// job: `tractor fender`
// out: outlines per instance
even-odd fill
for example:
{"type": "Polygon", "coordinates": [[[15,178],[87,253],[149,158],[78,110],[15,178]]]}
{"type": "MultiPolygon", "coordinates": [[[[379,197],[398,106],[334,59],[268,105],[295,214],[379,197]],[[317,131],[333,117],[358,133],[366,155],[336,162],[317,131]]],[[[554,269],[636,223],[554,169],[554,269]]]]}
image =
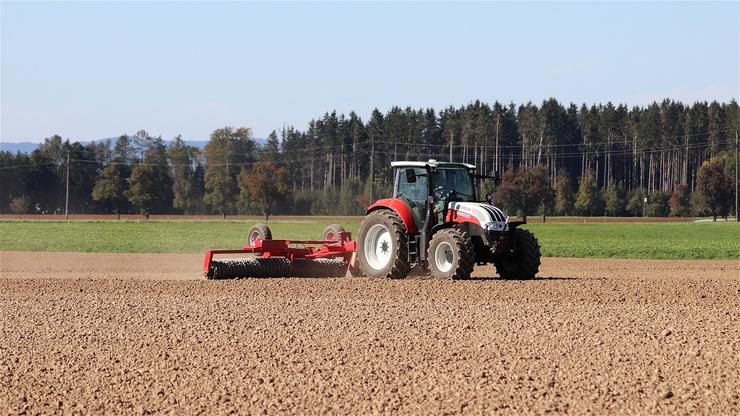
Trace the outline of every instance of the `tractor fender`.
{"type": "Polygon", "coordinates": [[[413,215],[409,206],[405,202],[398,198],[387,198],[385,199],[380,199],[368,207],[366,211],[366,215],[374,211],[385,209],[393,211],[400,217],[405,227],[409,234],[417,234],[418,232],[413,215]]]}

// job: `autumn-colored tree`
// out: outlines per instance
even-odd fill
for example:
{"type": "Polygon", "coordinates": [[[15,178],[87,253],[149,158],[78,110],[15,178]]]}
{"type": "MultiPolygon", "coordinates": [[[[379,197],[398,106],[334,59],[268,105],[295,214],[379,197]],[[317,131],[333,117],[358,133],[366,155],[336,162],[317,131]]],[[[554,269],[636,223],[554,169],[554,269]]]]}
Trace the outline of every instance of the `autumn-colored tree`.
{"type": "Polygon", "coordinates": [[[732,197],[734,194],[734,187],[732,181],[720,163],[715,160],[710,160],[703,163],[699,170],[697,178],[697,187],[702,203],[712,214],[714,221],[721,215],[726,218],[732,205],[732,197]]]}
{"type": "Polygon", "coordinates": [[[237,181],[241,192],[246,194],[246,197],[256,205],[265,216],[265,220],[269,220],[269,215],[271,215],[277,202],[288,191],[287,176],[287,170],[283,168],[279,168],[270,162],[259,162],[254,164],[250,170],[243,169],[237,181]]]}
{"type": "Polygon", "coordinates": [[[672,194],[668,202],[670,209],[670,216],[687,217],[691,215],[691,193],[689,188],[685,185],[680,185],[672,194]]]}
{"type": "Polygon", "coordinates": [[[517,212],[526,220],[527,215],[536,212],[537,208],[542,208],[544,204],[552,194],[552,189],[547,171],[544,166],[537,166],[532,168],[521,167],[515,171],[510,169],[505,172],[502,181],[494,195],[494,201],[502,205],[509,210],[517,212]]]}
{"type": "Polygon", "coordinates": [[[28,214],[31,210],[31,199],[26,195],[22,195],[17,197],[12,198],[10,205],[10,209],[11,213],[16,214],[28,214]]]}

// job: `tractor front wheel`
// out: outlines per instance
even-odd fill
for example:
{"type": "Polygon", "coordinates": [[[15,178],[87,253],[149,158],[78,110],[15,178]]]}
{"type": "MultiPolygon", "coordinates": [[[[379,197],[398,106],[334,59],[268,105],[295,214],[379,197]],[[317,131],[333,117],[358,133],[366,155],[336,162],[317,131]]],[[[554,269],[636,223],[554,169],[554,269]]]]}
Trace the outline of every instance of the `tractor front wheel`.
{"type": "Polygon", "coordinates": [[[539,270],[540,260],[541,256],[540,247],[537,239],[529,230],[516,228],[515,233],[514,252],[510,254],[505,255],[495,263],[498,274],[505,279],[534,279],[539,270]]]}
{"type": "Polygon", "coordinates": [[[429,244],[428,253],[428,260],[429,268],[433,277],[443,279],[447,279],[460,280],[469,279],[475,265],[475,253],[472,240],[465,232],[454,228],[449,228],[440,230],[434,234],[429,244]]]}
{"type": "Polygon", "coordinates": [[[399,216],[394,212],[386,210],[372,212],[366,216],[361,225],[358,240],[357,254],[361,270],[367,277],[405,278],[411,268],[408,259],[408,239],[406,230],[399,216]]]}

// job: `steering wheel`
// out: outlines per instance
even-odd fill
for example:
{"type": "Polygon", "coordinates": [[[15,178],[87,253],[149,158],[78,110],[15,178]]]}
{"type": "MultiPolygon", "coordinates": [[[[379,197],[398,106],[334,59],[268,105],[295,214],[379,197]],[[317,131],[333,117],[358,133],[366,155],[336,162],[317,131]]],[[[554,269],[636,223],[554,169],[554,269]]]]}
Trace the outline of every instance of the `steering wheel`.
{"type": "Polygon", "coordinates": [[[446,190],[444,187],[440,186],[436,188],[435,188],[433,193],[436,200],[441,200],[449,197],[450,195],[453,191],[449,190],[446,190]]]}

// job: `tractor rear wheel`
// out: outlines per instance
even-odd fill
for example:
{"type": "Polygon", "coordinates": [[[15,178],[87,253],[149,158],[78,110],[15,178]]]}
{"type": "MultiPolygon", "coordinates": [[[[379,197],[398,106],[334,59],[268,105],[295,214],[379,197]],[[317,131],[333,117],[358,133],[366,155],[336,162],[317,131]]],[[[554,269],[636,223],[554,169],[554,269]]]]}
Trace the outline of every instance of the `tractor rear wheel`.
{"type": "Polygon", "coordinates": [[[270,228],[265,224],[259,223],[252,226],[249,231],[247,235],[247,240],[249,245],[254,245],[255,240],[258,238],[262,240],[272,240],[272,236],[270,228]]]}
{"type": "Polygon", "coordinates": [[[427,255],[429,267],[432,276],[436,278],[459,280],[469,279],[475,265],[475,252],[472,241],[466,232],[453,228],[448,228],[437,231],[433,236],[430,241],[427,255]]]}
{"type": "Polygon", "coordinates": [[[357,252],[361,270],[367,277],[405,278],[411,268],[408,259],[408,239],[406,230],[399,216],[394,212],[387,210],[381,210],[372,212],[366,216],[361,225],[359,235],[357,252]]]}
{"type": "Polygon", "coordinates": [[[541,255],[539,243],[535,236],[529,230],[516,228],[515,232],[514,253],[503,257],[495,263],[498,274],[505,279],[534,279],[539,270],[540,260],[541,255]]]}

